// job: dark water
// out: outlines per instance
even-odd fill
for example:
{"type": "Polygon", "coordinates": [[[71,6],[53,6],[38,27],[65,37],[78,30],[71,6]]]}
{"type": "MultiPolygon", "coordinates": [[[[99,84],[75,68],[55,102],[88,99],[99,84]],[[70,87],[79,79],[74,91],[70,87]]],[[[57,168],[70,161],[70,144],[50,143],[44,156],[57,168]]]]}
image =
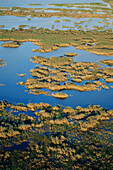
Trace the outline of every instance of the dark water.
{"type": "Polygon", "coordinates": [[[29,148],[29,143],[31,142],[26,141],[24,142],[23,142],[19,144],[18,145],[14,144],[10,147],[4,147],[2,148],[6,151],[12,151],[10,152],[17,150],[23,150],[27,148],[28,146],[29,148]]]}

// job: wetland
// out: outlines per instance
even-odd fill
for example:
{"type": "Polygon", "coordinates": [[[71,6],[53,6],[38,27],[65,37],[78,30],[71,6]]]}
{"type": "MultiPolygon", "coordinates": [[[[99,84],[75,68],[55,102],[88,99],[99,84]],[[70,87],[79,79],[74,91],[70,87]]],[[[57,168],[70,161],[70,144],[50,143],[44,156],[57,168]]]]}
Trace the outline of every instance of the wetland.
{"type": "Polygon", "coordinates": [[[18,1],[9,0],[4,2],[0,0],[0,81],[0,169],[9,169],[13,170],[18,169],[77,169],[113,169],[113,162],[112,158],[113,154],[113,4],[111,0],[96,0],[92,3],[87,0],[79,2],[75,1],[63,0],[61,2],[49,0],[45,2],[33,0],[26,1],[18,1]]]}

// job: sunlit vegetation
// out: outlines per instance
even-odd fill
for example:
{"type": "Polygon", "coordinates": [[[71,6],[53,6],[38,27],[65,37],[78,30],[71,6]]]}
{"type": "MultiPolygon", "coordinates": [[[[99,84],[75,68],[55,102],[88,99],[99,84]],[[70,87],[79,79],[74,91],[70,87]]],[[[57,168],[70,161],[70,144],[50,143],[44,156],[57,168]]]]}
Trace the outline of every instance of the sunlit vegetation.
{"type": "Polygon", "coordinates": [[[61,168],[65,169],[69,168],[73,169],[78,168],[93,168],[112,169],[113,165],[112,155],[113,147],[113,134],[112,120],[110,120],[113,116],[113,110],[108,110],[101,107],[97,105],[91,106],[91,105],[86,108],[83,108],[79,106],[75,109],[68,107],[62,109],[59,105],[51,107],[49,104],[43,103],[36,104],[30,103],[26,106],[22,104],[14,105],[1,101],[0,106],[0,120],[1,124],[0,129],[0,169],[6,169],[10,167],[18,169],[40,169],[47,168],[51,169],[56,168],[61,168]],[[33,116],[28,116],[27,114],[28,110],[32,111],[33,116]],[[13,114],[16,110],[18,116],[14,116],[13,114]],[[6,108],[11,108],[7,112],[6,108]],[[36,118],[39,118],[37,123],[36,118]],[[23,111],[23,113],[20,112],[23,111]]]}
{"type": "Polygon", "coordinates": [[[109,3],[112,9],[113,9],[113,1],[111,0],[103,0],[103,2],[105,2],[109,3]]]}
{"type": "Polygon", "coordinates": [[[41,52],[50,52],[50,51],[58,49],[58,47],[67,47],[72,45],[76,47],[75,48],[88,51],[95,54],[101,55],[112,56],[113,54],[113,41],[112,39],[113,35],[111,30],[107,30],[99,32],[95,30],[84,32],[86,31],[80,30],[82,31],[74,30],[60,31],[58,30],[52,31],[48,29],[46,29],[40,28],[36,30],[31,29],[27,29],[23,30],[22,28],[18,30],[13,29],[11,30],[1,30],[0,33],[0,40],[10,40],[18,42],[24,42],[28,41],[35,42],[35,45],[37,45],[42,49],[35,50],[34,48],[34,51],[41,52]],[[93,46],[94,42],[97,45],[93,46]],[[109,41],[109,45],[108,43],[109,41]]]}
{"type": "Polygon", "coordinates": [[[36,29],[38,27],[32,26],[30,27],[28,28],[30,29],[36,29]]]}
{"type": "Polygon", "coordinates": [[[27,75],[25,74],[18,74],[19,77],[23,77],[27,75]]]}
{"type": "MultiPolygon", "coordinates": [[[[10,103],[6,100],[4,101],[0,101],[0,169],[2,170],[6,169],[19,170],[23,169],[27,170],[44,169],[73,169],[71,170],[80,169],[86,170],[89,169],[100,169],[113,170],[113,109],[110,110],[99,105],[88,105],[84,108],[80,106],[74,107],[73,108],[69,106],[65,107],[60,105],[60,101],[64,99],[66,102],[70,96],[69,94],[69,90],[74,90],[85,93],[88,91],[100,91],[101,89],[108,90],[109,88],[113,88],[113,62],[112,58],[113,54],[113,31],[109,26],[113,25],[110,20],[113,18],[113,4],[112,0],[102,0],[105,2],[109,3],[110,7],[103,3],[79,3],[75,4],[71,3],[67,4],[50,4],[53,8],[35,8],[32,6],[39,6],[43,4],[27,4],[34,8],[12,7],[0,7],[0,16],[12,16],[27,17],[27,20],[31,20],[34,17],[53,17],[54,25],[51,26],[51,30],[27,25],[19,25],[17,29],[13,27],[10,31],[1,28],[6,26],[0,24],[0,41],[9,41],[0,45],[3,47],[13,48],[18,47],[24,42],[30,41],[37,46],[37,49],[32,49],[33,52],[45,53],[47,53],[60,48],[74,46],[76,49],[85,50],[91,53],[99,55],[111,56],[110,59],[106,59],[96,62],[82,62],[74,60],[80,56],[79,52],[75,53],[71,51],[66,53],[62,56],[52,57],[47,58],[39,56],[30,57],[30,62],[35,63],[35,67],[30,70],[31,77],[26,79],[21,77],[26,76],[25,72],[21,73],[21,65],[20,68],[20,74],[16,74],[18,79],[25,79],[17,83],[17,85],[22,85],[27,88],[23,91],[33,95],[47,95],[48,99],[55,97],[54,100],[59,101],[59,105],[46,103],[33,103],[31,102],[27,104],[22,103],[14,104],[10,103]],[[83,26],[85,22],[90,22],[94,18],[98,18],[102,20],[97,22],[101,26],[92,25],[91,31],[88,25],[83,26]],[[73,18],[78,19],[82,19],[82,21],[73,23],[74,27],[70,24],[73,18]],[[63,23],[62,27],[65,30],[58,30],[54,27],[58,22],[58,26],[63,23]],[[25,28],[29,26],[29,30],[25,28]]],[[[0,59],[0,67],[6,66],[6,62],[2,59],[0,59]]],[[[4,84],[0,84],[0,86],[4,86],[4,84]]]]}
{"type": "Polygon", "coordinates": [[[0,29],[1,28],[5,27],[5,25],[0,25],[0,29]]]}
{"type": "Polygon", "coordinates": [[[8,7],[0,7],[0,10],[4,10],[3,9],[7,10],[11,9],[8,7]]]}
{"type": "Polygon", "coordinates": [[[60,20],[70,22],[72,20],[68,19],[62,19],[60,20]]]}
{"type": "Polygon", "coordinates": [[[53,22],[60,22],[60,20],[56,20],[53,22]]]}
{"type": "Polygon", "coordinates": [[[107,6],[105,4],[101,3],[69,3],[71,4],[65,3],[67,4],[49,4],[52,6],[58,6],[56,7],[61,6],[69,7],[80,6],[89,6],[87,5],[92,6],[107,6]]]}
{"type": "Polygon", "coordinates": [[[66,52],[66,56],[70,57],[77,56],[77,54],[72,52],[68,52],[67,54],[66,52]]]}
{"type": "Polygon", "coordinates": [[[62,28],[74,29],[74,27],[66,26],[63,25],[62,28]]]}
{"type": "Polygon", "coordinates": [[[31,20],[31,18],[26,19],[29,20],[31,20]]]}
{"type": "MultiPolygon", "coordinates": [[[[111,8],[107,8],[107,5],[99,3],[92,3],[88,4],[89,3],[85,4],[77,4],[79,5],[70,4],[71,5],[70,7],[76,7],[74,8],[76,9],[67,8],[65,9],[59,7],[63,7],[69,7],[69,6],[69,4],[58,4],[59,5],[55,4],[53,5],[58,7],[60,8],[41,8],[41,12],[40,13],[40,8],[30,8],[16,7],[12,7],[10,11],[10,9],[8,10],[2,9],[0,12],[0,14],[1,16],[6,15],[11,15],[24,17],[28,16],[35,17],[53,17],[51,16],[62,17],[79,18],[113,18],[112,14],[112,10],[111,8]],[[49,9],[49,11],[51,10],[53,12],[48,12],[49,9]],[[60,12],[56,12],[56,10],[58,11],[60,12]],[[99,11],[100,13],[100,14],[98,13],[99,11]]],[[[30,5],[32,5],[31,3],[30,5]]]]}
{"type": "Polygon", "coordinates": [[[63,99],[65,99],[69,96],[65,93],[58,92],[60,93],[52,93],[52,96],[56,98],[63,99]]]}
{"type": "MultiPolygon", "coordinates": [[[[105,90],[109,89],[109,88],[106,83],[113,83],[113,69],[112,67],[108,67],[104,68],[100,65],[98,63],[86,62],[74,62],[71,56],[69,56],[73,54],[69,53],[68,54],[66,58],[66,56],[56,57],[45,58],[38,56],[31,57],[31,61],[34,63],[40,64],[41,66],[36,65],[38,66],[34,69],[31,69],[30,72],[32,76],[32,78],[28,78],[25,82],[20,82],[16,84],[21,85],[25,85],[26,88],[29,89],[30,93],[37,94],[44,94],[44,90],[39,91],[41,90],[39,89],[47,89],[51,91],[72,90],[81,91],[79,92],[88,91],[94,91],[98,90],[99,91],[104,88],[105,90]],[[103,83],[101,79],[103,79],[103,83]]],[[[61,94],[63,93],[53,93],[52,96],[55,97],[64,99],[68,97],[68,95],[61,94]]],[[[101,64],[104,64],[106,60],[102,60],[104,61],[100,61],[101,64]]],[[[45,92],[46,95],[50,92],[45,92]]],[[[112,60],[108,60],[108,61],[112,62],[112,60]]]]}
{"type": "Polygon", "coordinates": [[[2,59],[0,59],[0,67],[5,66],[7,63],[2,59]]]}
{"type": "Polygon", "coordinates": [[[33,5],[34,6],[39,6],[43,4],[27,4],[31,6],[33,5]]]}
{"type": "Polygon", "coordinates": [[[10,42],[4,43],[0,46],[5,47],[16,48],[20,46],[22,43],[17,42],[13,41],[15,42],[10,42]]]}
{"type": "Polygon", "coordinates": [[[30,25],[19,25],[18,28],[22,28],[27,27],[30,25]]]}
{"type": "Polygon", "coordinates": [[[113,66],[113,60],[110,60],[106,59],[99,62],[102,64],[104,64],[109,66],[113,66]]]}

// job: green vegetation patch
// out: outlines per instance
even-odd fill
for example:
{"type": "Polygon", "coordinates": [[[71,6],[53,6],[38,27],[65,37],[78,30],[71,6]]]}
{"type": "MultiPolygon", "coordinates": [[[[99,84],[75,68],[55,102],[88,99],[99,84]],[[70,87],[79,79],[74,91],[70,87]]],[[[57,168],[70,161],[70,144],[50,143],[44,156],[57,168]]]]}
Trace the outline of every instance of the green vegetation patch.
{"type": "MultiPolygon", "coordinates": [[[[63,9],[59,7],[58,9],[54,8],[42,8],[40,11],[40,8],[30,8],[16,7],[12,7],[11,10],[6,10],[4,9],[0,11],[0,15],[2,16],[7,15],[24,17],[28,16],[33,17],[50,17],[54,16],[59,17],[63,17],[78,18],[76,19],[83,18],[103,18],[101,19],[107,18],[111,18],[112,20],[113,16],[112,14],[112,10],[111,8],[107,8],[105,4],[105,7],[103,3],[103,6],[102,6],[98,4],[92,3],[94,5],[88,4],[84,4],[74,6],[78,9],[69,9],[71,8],[63,9]],[[52,12],[47,11],[49,10],[52,10],[52,12]],[[104,12],[99,14],[98,12],[104,12]],[[60,12],[55,12],[56,10],[60,12]]],[[[61,5],[63,4],[59,4],[61,5]]],[[[67,5],[66,3],[65,5],[67,5]]],[[[69,7],[71,7],[70,5],[69,7]]]]}
{"type": "MultiPolygon", "coordinates": [[[[80,91],[80,92],[87,91],[94,91],[98,90],[99,91],[102,89],[109,89],[109,87],[106,83],[113,83],[113,68],[109,67],[103,68],[100,64],[96,63],[88,62],[74,62],[72,57],[70,56],[70,52],[67,58],[67,56],[56,57],[44,58],[40,56],[35,56],[30,58],[33,63],[41,64],[35,68],[30,70],[30,72],[32,76],[32,78],[28,78],[25,82],[20,82],[16,84],[21,85],[25,85],[25,86],[30,92],[31,93],[36,95],[41,94],[47,94],[51,95],[50,91],[73,90],[80,91]],[[103,79],[103,82],[100,80],[103,79]],[[79,83],[83,82],[82,83],[82,84],[79,83]]],[[[52,96],[55,97],[60,98],[60,94],[62,99],[63,99],[67,98],[67,94],[66,97],[62,97],[62,93],[52,93],[52,96]]],[[[102,65],[104,61],[100,61],[102,65]]],[[[112,62],[110,59],[110,63],[112,62]]]]}
{"type": "Polygon", "coordinates": [[[17,27],[21,28],[28,27],[30,25],[20,25],[17,27]]]}
{"type": "Polygon", "coordinates": [[[38,30],[28,29],[25,30],[21,28],[17,30],[14,29],[10,30],[0,30],[0,40],[10,40],[22,42],[30,41],[33,42],[33,41],[37,42],[37,44],[41,49],[35,50],[38,52],[50,52],[50,51],[58,49],[60,47],[67,47],[71,45],[75,46],[75,48],[88,51],[95,54],[101,55],[112,56],[113,54],[113,41],[112,39],[113,35],[111,30],[107,30],[98,32],[97,30],[87,31],[86,32],[82,30],[80,31],[74,30],[60,31],[58,30],[52,31],[48,29],[39,28],[38,30]],[[92,46],[95,42],[96,46],[92,46]],[[92,45],[88,45],[91,44],[92,42],[92,45]],[[109,45],[108,43],[109,41],[109,45]]]}
{"type": "Polygon", "coordinates": [[[113,151],[113,121],[109,119],[113,117],[113,110],[108,110],[103,108],[98,105],[89,105],[86,109],[79,106],[75,109],[70,107],[66,107],[62,109],[59,105],[51,106],[46,103],[29,103],[26,105],[22,104],[14,105],[1,101],[0,104],[0,169],[7,169],[11,167],[13,169],[29,169],[29,167],[32,169],[41,169],[45,168],[54,169],[56,168],[61,169],[65,169],[69,168],[73,169],[78,168],[78,169],[82,168],[103,169],[112,169],[113,165],[113,159],[112,161],[113,151]],[[28,110],[32,111],[33,116],[28,116],[27,113],[28,110]],[[18,115],[17,117],[12,114],[16,112],[18,115]],[[36,118],[39,118],[37,123],[36,118]],[[9,112],[5,110],[8,108],[9,112]]]}
{"type": "Polygon", "coordinates": [[[29,4],[27,5],[34,6],[41,6],[43,4],[29,4]]]}
{"type": "Polygon", "coordinates": [[[49,4],[50,6],[63,7],[61,6],[67,7],[79,6],[77,5],[81,6],[87,5],[94,6],[106,6],[106,4],[100,3],[68,3],[66,4],[49,4]]]}

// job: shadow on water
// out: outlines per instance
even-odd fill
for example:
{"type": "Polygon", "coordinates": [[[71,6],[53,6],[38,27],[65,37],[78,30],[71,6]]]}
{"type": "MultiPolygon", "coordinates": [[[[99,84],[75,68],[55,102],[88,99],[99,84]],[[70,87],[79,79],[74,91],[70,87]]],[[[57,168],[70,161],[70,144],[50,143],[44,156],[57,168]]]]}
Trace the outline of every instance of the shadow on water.
{"type": "Polygon", "coordinates": [[[6,151],[12,151],[19,150],[23,150],[29,147],[29,143],[31,142],[28,141],[24,141],[26,142],[23,142],[19,144],[18,145],[14,144],[10,147],[7,147],[3,146],[2,149],[4,149],[6,151]]]}

